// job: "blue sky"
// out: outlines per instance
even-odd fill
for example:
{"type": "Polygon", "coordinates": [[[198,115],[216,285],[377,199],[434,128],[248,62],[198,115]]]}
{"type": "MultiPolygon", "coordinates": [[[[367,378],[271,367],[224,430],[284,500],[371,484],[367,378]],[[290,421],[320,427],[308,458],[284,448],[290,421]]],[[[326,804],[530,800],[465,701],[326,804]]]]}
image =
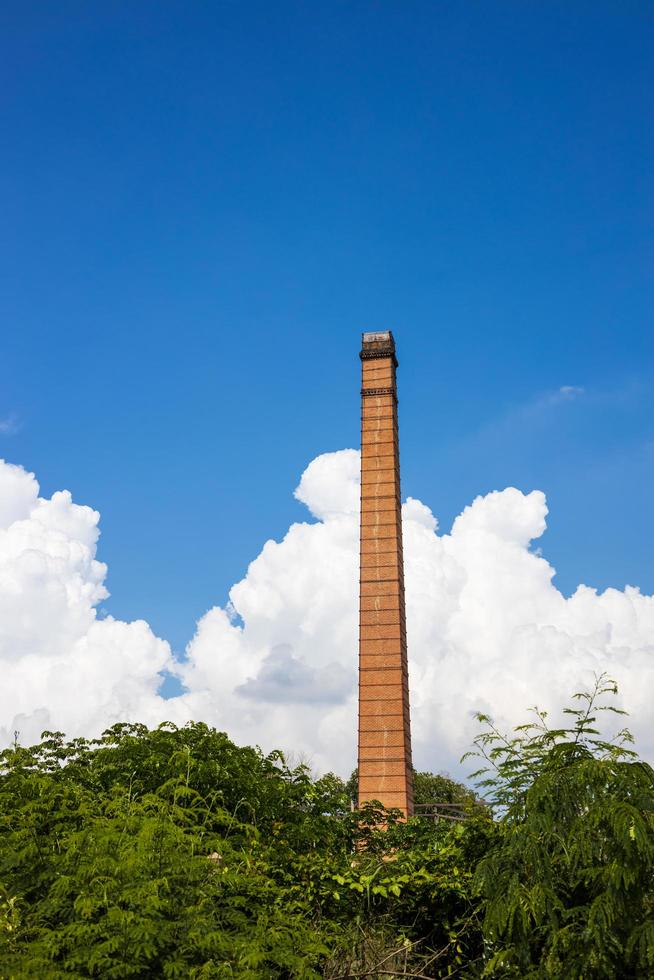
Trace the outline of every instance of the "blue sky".
{"type": "Polygon", "coordinates": [[[319,453],[358,444],[360,331],[391,328],[399,346],[403,491],[430,504],[445,529],[474,495],[510,485],[547,492],[550,528],[539,544],[556,568],[559,588],[635,584],[654,592],[652,486],[654,475],[652,285],[652,105],[654,16],[648,4],[626,3],[70,3],[57,3],[5,4],[0,14],[1,162],[0,455],[36,471],[45,495],[63,487],[102,512],[100,558],[109,563],[110,612],[123,619],[144,617],[180,651],[208,606],[222,602],[267,537],[279,537],[307,512],[291,496],[305,465],[319,453]]]}

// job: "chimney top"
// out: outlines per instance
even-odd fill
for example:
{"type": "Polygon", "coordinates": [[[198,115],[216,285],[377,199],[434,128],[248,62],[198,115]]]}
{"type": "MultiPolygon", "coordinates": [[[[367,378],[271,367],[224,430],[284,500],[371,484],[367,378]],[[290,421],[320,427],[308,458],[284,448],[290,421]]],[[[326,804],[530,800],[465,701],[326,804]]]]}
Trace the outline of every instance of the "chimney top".
{"type": "Polygon", "coordinates": [[[382,331],[380,332],[364,332],[362,335],[362,349],[360,353],[361,359],[385,357],[391,357],[397,368],[397,360],[395,354],[395,342],[391,331],[382,331]]]}
{"type": "Polygon", "coordinates": [[[381,343],[385,345],[391,344],[394,348],[394,339],[391,331],[384,331],[382,332],[364,332],[362,335],[362,342],[364,346],[381,343]]]}

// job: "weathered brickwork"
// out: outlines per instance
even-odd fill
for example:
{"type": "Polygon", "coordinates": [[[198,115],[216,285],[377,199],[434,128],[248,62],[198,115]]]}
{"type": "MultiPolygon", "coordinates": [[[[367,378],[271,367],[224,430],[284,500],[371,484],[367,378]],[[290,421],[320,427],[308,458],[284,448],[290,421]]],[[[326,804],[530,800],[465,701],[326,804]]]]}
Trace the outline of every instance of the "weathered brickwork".
{"type": "Polygon", "coordinates": [[[376,798],[388,807],[398,807],[408,816],[413,812],[413,797],[401,517],[395,345],[391,332],[364,334],[361,354],[362,368],[361,505],[359,668],[359,803],[376,798]]]}

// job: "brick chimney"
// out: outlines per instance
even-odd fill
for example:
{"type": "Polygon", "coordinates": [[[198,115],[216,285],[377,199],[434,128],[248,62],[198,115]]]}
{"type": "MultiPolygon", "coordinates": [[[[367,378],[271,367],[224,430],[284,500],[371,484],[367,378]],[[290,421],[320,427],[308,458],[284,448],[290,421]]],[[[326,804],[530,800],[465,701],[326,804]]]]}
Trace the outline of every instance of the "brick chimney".
{"type": "Polygon", "coordinates": [[[413,813],[413,792],[402,539],[396,373],[397,363],[393,334],[389,332],[363,333],[361,354],[362,373],[360,587],[359,678],[359,745],[358,750],[359,804],[375,799],[389,807],[399,807],[407,817],[413,813]]]}

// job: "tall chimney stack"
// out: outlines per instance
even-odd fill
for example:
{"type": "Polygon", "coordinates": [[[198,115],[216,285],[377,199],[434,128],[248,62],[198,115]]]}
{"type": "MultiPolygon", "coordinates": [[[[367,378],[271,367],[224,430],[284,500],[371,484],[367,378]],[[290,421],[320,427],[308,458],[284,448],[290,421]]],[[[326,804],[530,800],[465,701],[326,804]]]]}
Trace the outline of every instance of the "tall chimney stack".
{"type": "Polygon", "coordinates": [[[397,363],[393,334],[389,332],[363,333],[361,354],[362,374],[360,587],[359,678],[359,745],[358,750],[359,804],[377,799],[387,807],[399,807],[407,817],[413,813],[413,773],[412,769],[403,565],[396,373],[397,363]]]}

